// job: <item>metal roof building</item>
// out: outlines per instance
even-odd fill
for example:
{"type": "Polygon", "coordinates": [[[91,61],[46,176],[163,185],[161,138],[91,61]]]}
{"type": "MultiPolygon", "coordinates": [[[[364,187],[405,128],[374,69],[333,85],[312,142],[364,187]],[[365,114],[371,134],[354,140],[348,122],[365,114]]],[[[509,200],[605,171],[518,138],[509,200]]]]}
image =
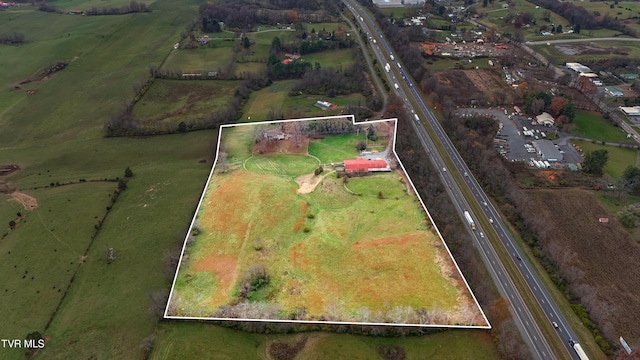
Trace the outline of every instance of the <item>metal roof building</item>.
{"type": "Polygon", "coordinates": [[[537,140],[533,141],[533,145],[537,152],[543,160],[551,162],[559,162],[563,161],[563,156],[551,141],[547,140],[537,140]]]}

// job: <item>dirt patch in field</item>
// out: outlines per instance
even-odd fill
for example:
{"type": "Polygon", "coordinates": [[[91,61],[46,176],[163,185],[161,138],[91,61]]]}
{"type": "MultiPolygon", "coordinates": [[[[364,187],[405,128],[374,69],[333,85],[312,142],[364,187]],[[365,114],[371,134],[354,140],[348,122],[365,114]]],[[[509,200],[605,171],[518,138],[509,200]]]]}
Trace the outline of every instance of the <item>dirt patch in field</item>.
{"type": "Polygon", "coordinates": [[[294,180],[299,185],[299,189],[297,191],[298,194],[307,194],[313,192],[318,185],[322,180],[326,176],[334,172],[335,171],[331,171],[321,176],[319,175],[315,175],[312,173],[300,176],[294,180]]]}
{"type": "Polygon", "coordinates": [[[17,202],[21,204],[25,210],[33,210],[37,208],[38,207],[38,203],[36,199],[35,198],[23,193],[16,191],[15,191],[10,194],[11,196],[11,200],[17,202]]]}
{"type": "Polygon", "coordinates": [[[247,231],[248,224],[241,219],[243,210],[251,207],[245,194],[246,186],[245,182],[240,174],[235,174],[233,172],[223,175],[229,178],[221,182],[220,186],[214,191],[210,193],[203,213],[200,220],[205,227],[211,230],[229,233],[235,233],[239,238],[243,238],[247,231]]]}
{"type": "Polygon", "coordinates": [[[598,219],[602,217],[609,217],[607,210],[601,206],[591,191],[563,189],[561,190],[532,190],[527,192],[531,199],[529,207],[531,213],[526,216],[540,220],[532,226],[540,226],[544,235],[540,241],[544,250],[558,265],[573,291],[581,300],[606,337],[613,341],[620,333],[631,339],[640,339],[640,314],[638,307],[640,296],[640,269],[637,265],[640,254],[640,247],[614,217],[607,223],[600,223],[598,219]]]}
{"type": "Polygon", "coordinates": [[[236,280],[237,274],[236,275],[237,260],[233,257],[224,255],[222,256],[211,254],[196,261],[192,268],[193,271],[206,271],[210,272],[215,276],[218,286],[211,302],[215,304],[221,304],[227,299],[236,280]]]}
{"type": "Polygon", "coordinates": [[[555,48],[560,52],[565,55],[582,55],[586,54],[593,55],[604,55],[609,54],[624,55],[628,55],[631,49],[626,47],[618,46],[605,47],[601,47],[589,44],[573,44],[569,45],[563,44],[565,45],[554,45],[555,48]]]}
{"type": "Polygon", "coordinates": [[[494,103],[497,101],[505,103],[511,103],[513,100],[513,91],[508,86],[502,78],[502,73],[497,74],[495,70],[468,70],[463,72],[478,91],[488,97],[487,101],[494,103]]]}

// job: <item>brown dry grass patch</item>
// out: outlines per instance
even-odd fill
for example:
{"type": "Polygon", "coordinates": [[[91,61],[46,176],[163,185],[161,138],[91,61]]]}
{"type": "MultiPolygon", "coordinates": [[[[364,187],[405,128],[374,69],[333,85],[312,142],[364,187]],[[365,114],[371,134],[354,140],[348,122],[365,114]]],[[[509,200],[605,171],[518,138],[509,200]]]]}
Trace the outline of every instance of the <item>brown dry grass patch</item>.
{"type": "Polygon", "coordinates": [[[237,261],[234,257],[225,255],[220,256],[215,254],[208,254],[195,262],[191,268],[192,270],[197,272],[204,271],[211,272],[215,277],[218,286],[211,300],[211,303],[216,304],[224,303],[229,296],[237,277],[236,269],[237,265],[237,261]]]}
{"type": "Polygon", "coordinates": [[[301,293],[294,299],[290,298],[281,299],[285,306],[306,306],[310,314],[319,315],[326,313],[327,307],[331,307],[333,302],[340,302],[339,306],[346,309],[355,309],[361,306],[366,306],[376,311],[386,306],[409,305],[415,308],[437,306],[443,308],[449,308],[462,289],[453,289],[448,275],[444,276],[435,263],[435,256],[425,238],[427,234],[420,231],[407,234],[354,243],[347,251],[332,251],[326,248],[314,238],[297,244],[290,250],[288,257],[292,262],[293,267],[311,276],[312,280],[298,284],[301,293]]]}

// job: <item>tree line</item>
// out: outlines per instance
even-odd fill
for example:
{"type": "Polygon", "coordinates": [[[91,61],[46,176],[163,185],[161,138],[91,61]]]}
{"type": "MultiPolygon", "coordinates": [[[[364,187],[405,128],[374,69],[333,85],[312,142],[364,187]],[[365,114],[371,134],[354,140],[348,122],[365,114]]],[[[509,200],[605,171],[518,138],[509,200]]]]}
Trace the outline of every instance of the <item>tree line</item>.
{"type": "Polygon", "coordinates": [[[212,112],[208,115],[183,121],[177,124],[173,123],[167,123],[145,124],[141,123],[132,117],[132,110],[135,105],[155,81],[155,77],[151,77],[147,82],[134,86],[135,96],[131,102],[123,105],[117,112],[105,120],[103,125],[103,129],[106,137],[127,136],[142,136],[168,134],[190,131],[215,128],[222,124],[232,123],[236,121],[240,118],[243,104],[245,103],[252,91],[258,90],[270,84],[270,80],[263,74],[257,74],[249,73],[247,78],[241,82],[225,109],[212,112]]]}
{"type": "Polygon", "coordinates": [[[209,2],[201,5],[199,9],[200,19],[204,32],[216,32],[221,30],[217,24],[223,22],[227,27],[247,31],[254,31],[256,26],[263,25],[289,24],[297,22],[317,22],[330,21],[339,15],[343,5],[340,0],[321,0],[315,1],[293,0],[271,0],[258,3],[250,0],[224,0],[217,2],[209,2]]]}
{"type": "Polygon", "coordinates": [[[17,45],[25,43],[25,37],[23,33],[12,31],[13,32],[0,33],[0,44],[13,45],[17,45]]]}
{"type": "Polygon", "coordinates": [[[91,16],[108,15],[117,15],[133,13],[147,12],[151,12],[151,11],[144,2],[138,2],[135,0],[131,0],[130,4],[125,6],[108,8],[101,8],[93,7],[85,11],[85,15],[91,16]]]}

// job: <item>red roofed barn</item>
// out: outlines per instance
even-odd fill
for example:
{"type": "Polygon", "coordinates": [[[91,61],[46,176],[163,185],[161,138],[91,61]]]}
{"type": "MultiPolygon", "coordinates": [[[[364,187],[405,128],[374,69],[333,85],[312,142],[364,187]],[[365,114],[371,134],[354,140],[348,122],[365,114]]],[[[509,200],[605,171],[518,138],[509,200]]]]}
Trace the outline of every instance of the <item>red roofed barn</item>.
{"type": "Polygon", "coordinates": [[[390,171],[389,167],[385,161],[380,159],[376,160],[369,160],[361,158],[358,158],[354,160],[344,160],[345,170],[347,173],[360,172],[383,171],[390,171]]]}

